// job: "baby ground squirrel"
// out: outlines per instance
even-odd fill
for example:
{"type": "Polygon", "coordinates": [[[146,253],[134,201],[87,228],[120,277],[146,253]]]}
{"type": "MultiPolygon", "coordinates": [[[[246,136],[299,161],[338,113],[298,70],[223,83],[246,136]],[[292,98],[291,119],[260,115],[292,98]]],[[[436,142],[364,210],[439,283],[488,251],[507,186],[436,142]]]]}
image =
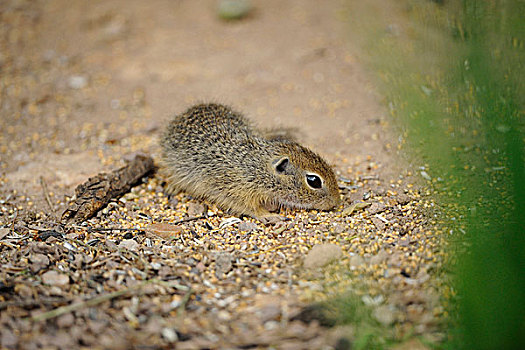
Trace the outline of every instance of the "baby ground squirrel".
{"type": "Polygon", "coordinates": [[[175,117],[169,124],[161,140],[163,164],[168,177],[168,194],[183,191],[193,196],[210,201],[233,214],[250,216],[262,220],[276,215],[269,212],[283,207],[328,210],[339,204],[340,200],[336,178],[332,169],[320,156],[281,133],[260,131],[252,127],[247,119],[227,106],[216,104],[201,104],[192,107],[182,114],[175,117]]]}

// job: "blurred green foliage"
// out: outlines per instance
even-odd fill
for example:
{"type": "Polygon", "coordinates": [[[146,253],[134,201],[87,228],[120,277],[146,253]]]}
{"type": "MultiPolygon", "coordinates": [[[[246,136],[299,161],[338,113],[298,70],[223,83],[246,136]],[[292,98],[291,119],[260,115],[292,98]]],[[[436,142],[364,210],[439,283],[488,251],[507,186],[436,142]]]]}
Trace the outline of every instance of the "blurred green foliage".
{"type": "Polygon", "coordinates": [[[420,161],[432,178],[430,185],[439,197],[443,210],[443,225],[449,231],[450,267],[454,276],[455,302],[451,304],[450,340],[443,345],[447,348],[482,349],[525,349],[525,203],[524,78],[525,2],[518,0],[453,0],[441,2],[417,1],[388,2],[371,0],[366,2],[349,1],[346,16],[354,35],[369,54],[364,58],[380,79],[387,105],[414,157],[420,161]]]}
{"type": "Polygon", "coordinates": [[[480,142],[490,170],[500,169],[503,173],[499,180],[486,175],[485,169],[479,169],[469,180],[468,205],[477,200],[483,208],[472,213],[468,216],[466,240],[471,248],[459,262],[457,280],[459,300],[460,324],[462,328],[465,348],[488,349],[512,349],[525,348],[525,169],[523,119],[525,92],[523,88],[524,68],[524,34],[525,2],[516,1],[463,1],[457,23],[461,25],[461,40],[464,44],[464,54],[458,58],[466,62],[467,66],[456,71],[458,92],[472,89],[471,98],[459,100],[459,110],[467,112],[466,117],[474,119],[481,129],[480,142]]]}
{"type": "Polygon", "coordinates": [[[362,350],[385,349],[396,343],[402,339],[396,339],[394,331],[380,324],[372,315],[372,308],[364,305],[361,298],[353,293],[347,293],[312,305],[303,311],[303,316],[307,319],[316,319],[323,326],[329,327],[345,325],[351,325],[351,334],[347,334],[349,339],[343,337],[339,339],[339,343],[335,348],[362,350]]]}

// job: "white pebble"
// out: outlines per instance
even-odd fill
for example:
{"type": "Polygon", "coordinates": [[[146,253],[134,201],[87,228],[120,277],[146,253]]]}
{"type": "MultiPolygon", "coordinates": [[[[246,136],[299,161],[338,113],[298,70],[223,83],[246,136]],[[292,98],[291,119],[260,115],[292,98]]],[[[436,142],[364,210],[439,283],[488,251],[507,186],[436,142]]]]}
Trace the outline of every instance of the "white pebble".
{"type": "Polygon", "coordinates": [[[81,89],[87,86],[87,78],[83,76],[71,76],[69,79],[68,84],[70,88],[75,89],[81,89]]]}

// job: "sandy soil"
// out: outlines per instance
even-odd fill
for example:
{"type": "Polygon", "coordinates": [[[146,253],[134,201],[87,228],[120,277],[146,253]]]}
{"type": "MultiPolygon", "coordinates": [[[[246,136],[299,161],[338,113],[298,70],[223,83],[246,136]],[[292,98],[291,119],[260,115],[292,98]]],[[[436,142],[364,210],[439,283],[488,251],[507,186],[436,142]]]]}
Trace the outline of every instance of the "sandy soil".
{"type": "MultiPolygon", "coordinates": [[[[54,209],[58,214],[65,208],[65,196],[72,196],[74,187],[92,175],[115,168],[137,152],[158,155],[157,136],[167,119],[197,102],[212,101],[230,104],[264,127],[284,126],[298,128],[300,141],[320,153],[333,164],[339,175],[350,178],[369,175],[377,176],[382,181],[371,189],[384,194],[401,173],[406,174],[406,166],[396,154],[397,138],[392,136],[387,115],[349,37],[341,10],[344,4],[340,1],[292,1],[270,0],[256,3],[253,13],[243,20],[227,22],[217,18],[216,1],[176,1],[160,0],[149,2],[136,0],[86,1],[53,0],[49,1],[5,1],[0,5],[1,25],[0,79],[2,131],[0,136],[1,196],[5,208],[17,205],[19,218],[29,215],[45,221],[53,217],[42,193],[42,179],[51,193],[54,209]]],[[[0,215],[0,223],[7,226],[13,220],[7,209],[0,215]]],[[[345,206],[364,195],[364,189],[347,196],[345,206]]],[[[310,341],[311,337],[296,345],[299,349],[310,341]]],[[[323,334],[315,324],[313,334],[323,334]]]]}
{"type": "MultiPolygon", "coordinates": [[[[337,16],[342,3],[293,2],[269,1],[259,5],[248,19],[236,22],[223,22],[216,16],[215,2],[157,1],[152,4],[138,1],[119,1],[71,2],[52,1],[31,6],[21,1],[16,21],[7,32],[8,38],[3,70],[14,69],[20,82],[16,92],[4,82],[3,120],[10,128],[2,137],[4,147],[3,168],[10,172],[35,160],[43,162],[52,155],[100,149],[100,141],[124,137],[133,133],[149,133],[161,128],[165,120],[196,102],[215,101],[232,105],[263,126],[298,127],[302,142],[320,152],[343,171],[368,156],[386,172],[395,162],[385,148],[384,112],[345,35],[345,25],[337,16]],[[81,89],[70,88],[79,76],[81,89]],[[13,139],[26,144],[10,148],[13,139]],[[337,161],[345,158],[349,160],[348,166],[337,161]]],[[[155,142],[141,146],[145,152],[155,152],[155,142]]]]}

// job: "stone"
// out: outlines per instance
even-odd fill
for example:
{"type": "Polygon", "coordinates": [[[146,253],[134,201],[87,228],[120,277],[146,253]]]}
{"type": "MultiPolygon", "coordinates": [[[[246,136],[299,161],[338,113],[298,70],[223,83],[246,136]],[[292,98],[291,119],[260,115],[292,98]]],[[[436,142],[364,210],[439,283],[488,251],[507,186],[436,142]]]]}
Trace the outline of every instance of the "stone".
{"type": "Polygon", "coordinates": [[[68,86],[73,89],[81,89],[87,86],[88,82],[86,77],[82,76],[71,76],[68,80],[68,86]]]}
{"type": "Polygon", "coordinates": [[[161,330],[162,337],[168,342],[171,343],[177,342],[176,341],[179,339],[175,330],[171,328],[166,327],[161,330]]]}
{"type": "Polygon", "coordinates": [[[50,263],[49,259],[46,255],[39,253],[38,253],[31,255],[30,260],[33,263],[42,265],[46,266],[50,263]]]}
{"type": "Polygon", "coordinates": [[[376,308],[373,312],[373,316],[377,321],[386,326],[390,325],[395,321],[395,317],[394,312],[392,307],[388,305],[381,305],[376,308]]]}
{"type": "Polygon", "coordinates": [[[16,293],[23,298],[29,298],[33,296],[33,289],[30,287],[24,284],[16,284],[14,289],[15,293],[16,293]]]}
{"type": "Polygon", "coordinates": [[[255,308],[255,313],[260,319],[262,323],[265,323],[272,320],[278,320],[281,314],[281,300],[277,297],[269,295],[257,295],[255,301],[254,310],[255,308]]]}
{"type": "Polygon", "coordinates": [[[228,272],[232,267],[232,258],[231,254],[227,253],[219,253],[216,258],[216,271],[215,273],[218,278],[222,278],[224,274],[228,272]]]}
{"type": "Polygon", "coordinates": [[[69,276],[65,274],[63,274],[53,270],[49,271],[48,271],[42,275],[42,281],[46,284],[50,285],[55,286],[67,285],[69,282],[69,276]]]}
{"type": "Polygon", "coordinates": [[[309,251],[304,260],[304,268],[310,269],[322,267],[336,260],[340,259],[343,255],[342,249],[338,245],[332,244],[322,244],[320,245],[316,245],[309,251]]]}
{"type": "Polygon", "coordinates": [[[123,239],[119,245],[120,248],[124,248],[129,250],[132,251],[137,251],[139,247],[139,245],[135,240],[131,239],[125,239],[124,241],[123,239]]]}
{"type": "Polygon", "coordinates": [[[33,273],[35,273],[46,267],[50,264],[50,262],[49,258],[45,255],[40,253],[35,253],[37,254],[32,254],[29,259],[31,263],[30,268],[33,273]]]}
{"type": "Polygon", "coordinates": [[[249,14],[252,9],[252,5],[251,0],[220,0],[218,8],[218,16],[225,20],[237,20],[243,18],[249,14]]]}
{"type": "Polygon", "coordinates": [[[195,267],[196,267],[196,269],[200,272],[202,272],[206,270],[206,265],[202,262],[198,262],[195,267]]]}
{"type": "Polygon", "coordinates": [[[386,207],[385,205],[381,203],[375,202],[376,203],[372,203],[368,209],[368,213],[371,215],[372,215],[385,211],[386,207]]]}
{"type": "Polygon", "coordinates": [[[352,349],[351,344],[355,337],[355,327],[351,325],[341,325],[330,329],[328,339],[331,339],[332,344],[335,350],[352,349]]]}
{"type": "Polygon", "coordinates": [[[384,230],[386,226],[384,222],[378,218],[376,217],[372,217],[371,220],[376,228],[380,231],[382,231],[384,230]]]}
{"type": "Polygon", "coordinates": [[[373,265],[381,264],[381,263],[385,262],[389,255],[385,250],[380,250],[378,253],[370,258],[370,264],[373,265]]]}
{"type": "Polygon", "coordinates": [[[192,217],[196,217],[204,215],[206,213],[207,209],[205,206],[199,203],[188,203],[188,207],[187,211],[189,216],[192,217]]]}
{"type": "Polygon", "coordinates": [[[67,328],[73,325],[75,320],[75,319],[72,313],[67,313],[58,317],[56,321],[58,327],[61,328],[67,328]]]}
{"type": "Polygon", "coordinates": [[[0,228],[0,240],[7,236],[9,234],[10,230],[9,228],[0,228]]]}
{"type": "Polygon", "coordinates": [[[16,334],[12,331],[6,328],[7,329],[4,329],[0,330],[0,347],[3,348],[16,348],[16,347],[18,343],[18,338],[16,334]]]}
{"type": "Polygon", "coordinates": [[[349,263],[351,268],[355,268],[363,264],[364,262],[364,258],[359,255],[355,255],[351,257],[349,263]]]}
{"type": "Polygon", "coordinates": [[[307,328],[303,322],[297,321],[292,321],[287,325],[289,326],[285,328],[286,336],[292,338],[297,338],[302,336],[307,330],[307,328]]]}
{"type": "Polygon", "coordinates": [[[244,221],[240,223],[239,223],[238,227],[239,231],[247,232],[251,232],[257,230],[258,228],[257,224],[254,223],[249,221],[244,221]]]}

